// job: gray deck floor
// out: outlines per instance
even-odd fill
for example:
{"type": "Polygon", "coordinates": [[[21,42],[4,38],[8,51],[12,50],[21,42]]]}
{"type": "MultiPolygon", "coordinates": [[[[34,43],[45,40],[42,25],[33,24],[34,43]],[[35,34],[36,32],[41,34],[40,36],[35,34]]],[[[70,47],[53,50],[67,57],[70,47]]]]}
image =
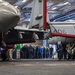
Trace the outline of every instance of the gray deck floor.
{"type": "Polygon", "coordinates": [[[15,60],[8,62],[0,62],[0,75],[75,75],[75,61],[71,61],[70,59],[70,61],[66,61],[62,60],[63,61],[53,60],[47,60],[49,59],[45,60],[38,60],[34,59],[36,60],[15,60]]]}

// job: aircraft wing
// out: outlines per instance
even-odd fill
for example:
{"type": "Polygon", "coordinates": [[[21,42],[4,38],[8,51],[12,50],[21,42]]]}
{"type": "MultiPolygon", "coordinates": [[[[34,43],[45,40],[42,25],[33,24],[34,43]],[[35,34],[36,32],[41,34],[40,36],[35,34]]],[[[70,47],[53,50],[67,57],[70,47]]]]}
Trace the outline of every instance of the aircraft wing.
{"type": "Polygon", "coordinates": [[[47,31],[36,29],[30,29],[26,27],[17,26],[13,28],[16,30],[28,31],[37,32],[42,32],[47,33],[47,31]]]}
{"type": "Polygon", "coordinates": [[[53,36],[57,36],[70,38],[75,38],[75,35],[73,34],[67,34],[55,32],[52,32],[51,35],[53,36]]]}
{"type": "Polygon", "coordinates": [[[18,26],[14,27],[15,28],[9,31],[8,31],[8,34],[5,36],[4,40],[6,44],[16,44],[16,43],[31,43],[31,42],[35,42],[36,40],[43,40],[44,39],[44,33],[47,33],[46,31],[43,31],[43,30],[38,30],[38,29],[29,29],[25,27],[18,26]],[[36,35],[34,33],[36,33],[36,35]],[[36,36],[37,35],[37,36],[36,36]]]}

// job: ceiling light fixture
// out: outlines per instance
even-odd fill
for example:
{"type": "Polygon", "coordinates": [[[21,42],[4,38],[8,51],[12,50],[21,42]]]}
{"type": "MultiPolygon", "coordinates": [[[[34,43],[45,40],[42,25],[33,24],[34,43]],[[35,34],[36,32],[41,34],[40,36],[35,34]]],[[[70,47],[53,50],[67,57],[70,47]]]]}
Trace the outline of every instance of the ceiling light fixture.
{"type": "Polygon", "coordinates": [[[71,4],[69,2],[65,2],[64,5],[70,4],[69,5],[71,4]]]}
{"type": "Polygon", "coordinates": [[[26,2],[28,0],[24,0],[21,2],[26,2]]]}
{"type": "Polygon", "coordinates": [[[54,7],[51,9],[54,10],[58,8],[54,7]]]}

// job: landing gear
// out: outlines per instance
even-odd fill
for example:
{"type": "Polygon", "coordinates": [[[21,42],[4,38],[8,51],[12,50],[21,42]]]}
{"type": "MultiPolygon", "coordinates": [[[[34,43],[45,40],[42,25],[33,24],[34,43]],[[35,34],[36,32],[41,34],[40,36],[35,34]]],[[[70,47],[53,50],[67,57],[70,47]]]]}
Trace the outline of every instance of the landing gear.
{"type": "Polygon", "coordinates": [[[6,47],[6,43],[3,41],[0,42],[0,47],[6,48],[4,47],[6,47]]]}
{"type": "Polygon", "coordinates": [[[6,56],[6,50],[3,50],[1,53],[1,57],[2,61],[6,61],[7,57],[6,56]]]}
{"type": "Polygon", "coordinates": [[[1,57],[2,61],[5,61],[7,57],[6,56],[6,49],[5,51],[6,44],[3,40],[3,36],[1,32],[0,35],[0,47],[1,57]]]}

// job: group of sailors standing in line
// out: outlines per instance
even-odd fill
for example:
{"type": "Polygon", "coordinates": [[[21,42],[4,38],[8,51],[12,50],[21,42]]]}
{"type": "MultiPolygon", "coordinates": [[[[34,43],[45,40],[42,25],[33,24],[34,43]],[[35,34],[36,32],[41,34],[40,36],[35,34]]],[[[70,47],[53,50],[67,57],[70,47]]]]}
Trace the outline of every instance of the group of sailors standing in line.
{"type": "Polygon", "coordinates": [[[70,43],[64,44],[60,41],[56,44],[57,48],[56,46],[56,51],[54,54],[54,49],[52,44],[50,47],[36,46],[29,45],[28,47],[28,45],[24,45],[22,46],[21,44],[17,44],[11,47],[10,49],[6,50],[2,48],[0,48],[1,59],[4,60],[9,59],[7,60],[20,59],[38,59],[49,58],[53,58],[54,60],[54,56],[56,53],[59,60],[64,59],[75,59],[75,44],[74,43],[70,43]]]}
{"type": "MultiPolygon", "coordinates": [[[[40,46],[36,46],[28,45],[30,46],[26,45],[22,46],[19,44],[18,43],[15,47],[15,49],[14,49],[16,53],[16,57],[14,58],[19,59],[38,59],[47,58],[51,58],[53,54],[53,48],[52,45],[50,49],[47,47],[40,46]]],[[[10,49],[9,52],[10,50],[10,55],[12,53],[10,49]]],[[[12,59],[11,55],[10,58],[12,59]]]]}

